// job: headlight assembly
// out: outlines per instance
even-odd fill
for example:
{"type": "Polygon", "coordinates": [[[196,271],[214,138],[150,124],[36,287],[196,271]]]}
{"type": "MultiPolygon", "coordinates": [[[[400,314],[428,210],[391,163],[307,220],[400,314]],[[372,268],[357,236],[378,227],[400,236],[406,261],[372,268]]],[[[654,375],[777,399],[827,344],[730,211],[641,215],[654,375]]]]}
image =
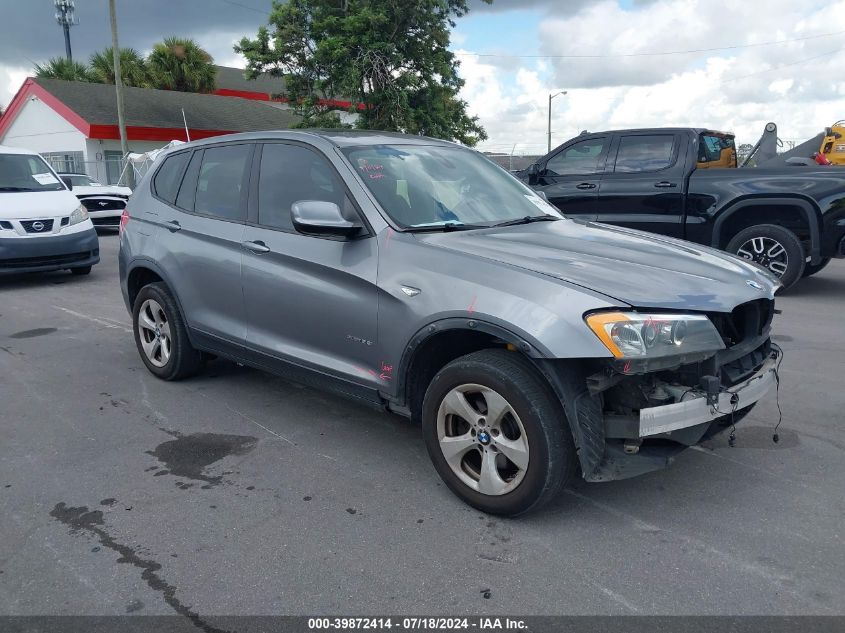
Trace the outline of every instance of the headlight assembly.
{"type": "Polygon", "coordinates": [[[585,317],[586,323],[613,355],[617,359],[648,360],[661,358],[696,355],[710,355],[726,347],[715,327],[707,316],[694,314],[672,314],[625,312],[599,312],[590,314],[585,317]]]}
{"type": "Polygon", "coordinates": [[[69,225],[77,224],[84,221],[88,219],[88,214],[87,210],[84,206],[80,204],[80,206],[75,209],[70,216],[69,225]]]}

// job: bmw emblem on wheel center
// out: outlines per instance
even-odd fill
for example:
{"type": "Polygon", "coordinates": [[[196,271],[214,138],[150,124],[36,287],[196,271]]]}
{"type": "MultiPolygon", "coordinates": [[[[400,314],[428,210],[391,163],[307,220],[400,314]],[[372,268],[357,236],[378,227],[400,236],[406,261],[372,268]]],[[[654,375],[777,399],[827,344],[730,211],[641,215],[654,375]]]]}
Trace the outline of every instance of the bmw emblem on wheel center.
{"type": "Polygon", "coordinates": [[[484,431],[483,431],[478,434],[478,439],[481,444],[486,446],[486,445],[490,444],[491,438],[490,434],[484,431]]]}

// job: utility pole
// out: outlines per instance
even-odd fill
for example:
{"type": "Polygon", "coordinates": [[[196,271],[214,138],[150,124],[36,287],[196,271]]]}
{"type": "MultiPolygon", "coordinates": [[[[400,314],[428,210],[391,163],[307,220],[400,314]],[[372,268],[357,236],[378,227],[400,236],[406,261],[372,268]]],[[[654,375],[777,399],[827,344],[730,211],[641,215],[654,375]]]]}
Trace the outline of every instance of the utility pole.
{"type": "Polygon", "coordinates": [[[70,27],[79,23],[74,16],[74,0],[54,0],[54,4],[56,9],[55,17],[59,25],[63,28],[66,52],[66,57],[68,61],[72,61],[72,57],[70,37],[70,27]]]}
{"type": "MultiPolygon", "coordinates": [[[[129,152],[128,146],[124,113],[123,88],[121,75],[120,60],[120,51],[118,43],[118,36],[115,4],[115,0],[109,0],[110,22],[111,27],[114,73],[117,104],[118,122],[121,145],[121,151],[125,160],[129,152]]],[[[127,186],[134,189],[134,168],[129,168],[127,176],[127,186]]]]}
{"type": "Polygon", "coordinates": [[[555,97],[562,95],[566,95],[568,91],[563,91],[553,94],[550,93],[548,97],[548,132],[547,153],[551,151],[552,144],[551,143],[551,123],[552,101],[555,97]]]}

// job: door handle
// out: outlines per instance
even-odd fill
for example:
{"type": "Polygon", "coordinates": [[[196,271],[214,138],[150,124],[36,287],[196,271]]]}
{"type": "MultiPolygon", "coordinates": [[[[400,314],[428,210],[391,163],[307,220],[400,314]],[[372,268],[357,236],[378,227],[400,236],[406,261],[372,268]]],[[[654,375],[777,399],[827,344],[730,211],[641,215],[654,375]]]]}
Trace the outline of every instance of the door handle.
{"type": "Polygon", "coordinates": [[[265,253],[270,251],[270,248],[262,241],[246,241],[242,242],[242,246],[246,249],[253,252],[258,253],[265,253]]]}
{"type": "Polygon", "coordinates": [[[677,187],[677,184],[672,182],[666,181],[661,181],[654,184],[654,187],[659,188],[673,188],[677,187]]]}
{"type": "Polygon", "coordinates": [[[172,220],[168,222],[167,221],[166,225],[169,231],[173,232],[181,230],[181,224],[176,220],[172,220]]]}
{"type": "Polygon", "coordinates": [[[592,189],[596,189],[597,185],[593,183],[581,183],[577,185],[576,184],[576,188],[583,190],[592,189]]]}

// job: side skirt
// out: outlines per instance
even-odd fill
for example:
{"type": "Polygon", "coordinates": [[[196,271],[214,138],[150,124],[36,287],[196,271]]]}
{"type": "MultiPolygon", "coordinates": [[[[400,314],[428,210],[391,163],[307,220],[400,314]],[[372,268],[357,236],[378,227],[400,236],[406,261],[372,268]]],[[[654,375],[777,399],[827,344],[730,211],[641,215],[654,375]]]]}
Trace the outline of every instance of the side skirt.
{"type": "Polygon", "coordinates": [[[384,411],[387,405],[378,390],[356,384],[344,379],[273,356],[244,347],[196,329],[190,329],[190,340],[196,349],[216,355],[238,363],[268,372],[291,381],[348,398],[362,404],[384,411]]]}

